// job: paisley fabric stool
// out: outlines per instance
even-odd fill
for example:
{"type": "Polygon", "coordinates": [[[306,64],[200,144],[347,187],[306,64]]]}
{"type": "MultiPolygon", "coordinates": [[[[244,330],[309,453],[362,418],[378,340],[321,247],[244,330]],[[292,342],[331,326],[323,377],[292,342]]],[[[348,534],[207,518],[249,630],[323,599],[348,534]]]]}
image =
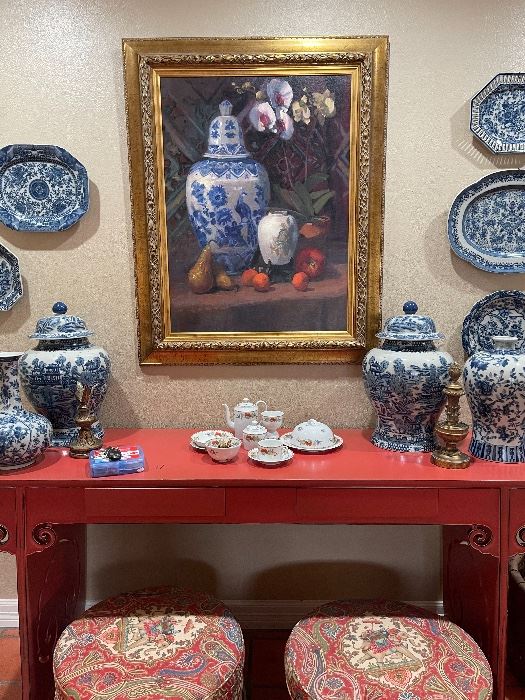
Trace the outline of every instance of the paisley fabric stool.
{"type": "Polygon", "coordinates": [[[124,594],[104,601],[87,610],[81,618],[72,622],[61,635],[55,648],[53,660],[56,700],[166,700],[173,698],[188,700],[241,700],[243,687],[244,643],[240,626],[223,603],[207,595],[174,588],[155,588],[124,594]]]}
{"type": "Polygon", "coordinates": [[[470,636],[455,624],[419,608],[401,603],[375,600],[354,600],[329,603],[299,621],[290,634],[285,650],[285,668],[288,690],[292,700],[489,700],[492,696],[492,677],[489,665],[481,650],[470,636]]]}

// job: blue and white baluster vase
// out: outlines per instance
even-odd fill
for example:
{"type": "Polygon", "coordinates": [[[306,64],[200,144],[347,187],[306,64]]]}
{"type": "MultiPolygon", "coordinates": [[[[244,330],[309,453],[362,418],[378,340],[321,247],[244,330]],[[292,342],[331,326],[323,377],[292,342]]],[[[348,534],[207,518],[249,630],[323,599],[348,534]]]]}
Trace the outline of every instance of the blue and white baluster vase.
{"type": "Polygon", "coordinates": [[[187,176],[186,189],[187,206],[191,225],[201,247],[210,244],[215,260],[231,275],[241,274],[250,264],[258,245],[257,232],[259,222],[266,212],[270,196],[270,182],[265,168],[253,159],[245,148],[242,130],[237,119],[231,114],[232,104],[227,100],[220,103],[220,115],[213,119],[209,128],[208,148],[203,159],[192,166],[187,176]]]}
{"type": "Polygon", "coordinates": [[[19,369],[22,387],[34,407],[49,418],[53,426],[53,446],[68,446],[79,431],[75,421],[80,401],[77,389],[78,382],[94,388],[91,407],[97,419],[92,428],[95,436],[102,439],[104,432],[98,418],[99,409],[106,393],[110,372],[110,358],[105,350],[90,343],[88,338],[94,333],[88,330],[84,321],[77,316],[66,315],[67,307],[63,302],[56,302],[53,307],[54,316],[39,318],[36,327],[36,332],[29,337],[39,340],[36,348],[27,352],[20,358],[19,369]]]}
{"type": "Polygon", "coordinates": [[[8,353],[2,352],[0,356],[0,388],[1,392],[0,413],[0,470],[19,469],[30,465],[35,462],[50,444],[52,433],[51,423],[43,416],[24,409],[21,401],[18,374],[18,362],[22,353],[12,352],[8,353]]]}
{"type": "Polygon", "coordinates": [[[449,380],[449,368],[453,361],[449,354],[436,349],[435,341],[444,337],[441,333],[437,333],[434,321],[429,316],[417,315],[418,306],[410,300],[403,305],[405,316],[392,317],[387,321],[383,330],[376,336],[383,340],[382,347],[373,349],[364,357],[363,368],[365,387],[377,414],[377,423],[371,439],[372,443],[387,450],[414,452],[429,452],[437,447],[434,429],[443,407],[445,399],[443,391],[449,380]]]}
{"type": "Polygon", "coordinates": [[[500,462],[513,463],[525,462],[525,355],[515,349],[517,338],[510,336],[492,336],[494,351],[482,350],[475,353],[467,359],[463,372],[464,388],[473,419],[473,430],[469,450],[477,458],[500,462]]]}

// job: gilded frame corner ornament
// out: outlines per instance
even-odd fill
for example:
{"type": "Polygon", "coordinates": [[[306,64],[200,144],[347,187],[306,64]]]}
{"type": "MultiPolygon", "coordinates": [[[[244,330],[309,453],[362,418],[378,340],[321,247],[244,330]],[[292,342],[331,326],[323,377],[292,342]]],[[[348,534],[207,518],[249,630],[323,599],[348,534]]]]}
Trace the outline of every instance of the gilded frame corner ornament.
{"type": "Polygon", "coordinates": [[[266,364],[359,362],[372,344],[380,324],[381,269],[384,209],[384,185],[388,52],[388,38],[384,36],[329,38],[227,38],[123,39],[123,52],[135,265],[139,359],[141,364],[266,364]],[[165,228],[164,183],[159,174],[159,132],[163,131],[159,104],[159,75],[235,75],[236,71],[277,75],[301,73],[306,67],[344,74],[352,70],[356,81],[355,100],[354,167],[349,200],[354,224],[349,223],[348,323],[346,332],[256,333],[207,334],[191,333],[174,335],[168,325],[167,257],[165,228]]]}

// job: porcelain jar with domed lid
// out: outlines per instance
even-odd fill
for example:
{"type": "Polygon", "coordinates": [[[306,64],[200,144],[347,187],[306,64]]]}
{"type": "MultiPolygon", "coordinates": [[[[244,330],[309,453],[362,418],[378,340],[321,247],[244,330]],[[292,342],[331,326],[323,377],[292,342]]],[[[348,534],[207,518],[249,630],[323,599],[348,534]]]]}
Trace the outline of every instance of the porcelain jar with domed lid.
{"type": "Polygon", "coordinates": [[[27,396],[35,408],[49,419],[53,427],[53,436],[52,445],[57,446],[68,446],[78,431],[75,421],[80,399],[78,388],[78,383],[93,387],[91,407],[97,419],[93,426],[93,433],[102,439],[104,432],[98,418],[99,409],[106,393],[110,372],[110,359],[105,350],[90,343],[88,337],[94,334],[80,317],[67,314],[67,306],[61,302],[56,302],[52,309],[54,315],[38,319],[36,330],[30,337],[39,340],[36,348],[25,353],[19,360],[19,370],[20,382],[27,396]]]}
{"type": "Polygon", "coordinates": [[[225,99],[219,106],[220,114],[212,120],[209,129],[208,147],[203,159],[193,165],[188,174],[186,184],[186,198],[190,222],[201,248],[209,244],[216,260],[228,274],[240,274],[249,267],[258,245],[258,224],[266,212],[270,196],[270,185],[268,175],[263,165],[254,160],[246,149],[241,127],[236,117],[232,115],[232,103],[225,99]]]}
{"type": "Polygon", "coordinates": [[[363,373],[366,390],[377,414],[377,423],[371,438],[372,443],[384,449],[411,452],[429,452],[436,448],[434,429],[444,404],[445,397],[443,391],[449,380],[449,368],[453,361],[450,355],[437,349],[435,342],[445,337],[436,331],[435,323],[430,317],[417,314],[418,308],[415,302],[405,302],[403,309],[406,315],[390,318],[377,337],[383,340],[382,346],[371,350],[365,357],[363,363],[363,373]]]}

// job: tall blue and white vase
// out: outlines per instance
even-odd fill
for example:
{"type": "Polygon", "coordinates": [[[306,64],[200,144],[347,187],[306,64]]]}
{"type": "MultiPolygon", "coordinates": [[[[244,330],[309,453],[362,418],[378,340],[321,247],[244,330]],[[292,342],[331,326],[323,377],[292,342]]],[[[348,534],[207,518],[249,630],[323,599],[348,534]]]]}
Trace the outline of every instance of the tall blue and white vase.
{"type": "Polygon", "coordinates": [[[227,100],[220,103],[220,115],[213,119],[209,128],[208,148],[202,160],[194,164],[188,173],[186,185],[186,199],[190,222],[201,248],[209,243],[215,259],[231,275],[241,274],[250,264],[258,245],[257,232],[259,222],[266,212],[270,196],[270,182],[265,168],[253,159],[245,148],[242,130],[237,119],[231,114],[232,104],[227,100]]]}
{"type": "Polygon", "coordinates": [[[51,423],[43,416],[24,409],[21,402],[18,372],[18,362],[22,353],[10,352],[2,352],[0,356],[0,389],[1,393],[0,412],[0,470],[17,469],[31,465],[42,455],[51,442],[52,430],[51,423]]]}
{"type": "Polygon", "coordinates": [[[436,331],[435,323],[429,316],[417,315],[418,306],[410,300],[403,305],[405,315],[390,318],[377,337],[383,340],[382,347],[373,349],[364,357],[363,368],[365,388],[377,414],[377,423],[371,438],[372,443],[384,449],[408,452],[430,452],[437,447],[434,429],[445,402],[444,390],[449,380],[449,368],[453,361],[450,355],[437,349],[434,342],[445,337],[436,331]]]}
{"type": "Polygon", "coordinates": [[[61,302],[56,302],[53,307],[54,316],[40,318],[37,323],[35,333],[29,337],[39,340],[36,348],[27,352],[20,358],[19,369],[22,387],[35,408],[49,418],[53,426],[53,446],[68,446],[79,430],[75,422],[80,400],[78,383],[94,388],[91,407],[97,419],[93,426],[93,433],[100,438],[105,434],[98,418],[99,409],[106,393],[110,372],[110,359],[105,350],[90,343],[88,339],[93,333],[87,329],[85,322],[79,317],[66,314],[67,306],[61,302]]]}
{"type": "Polygon", "coordinates": [[[469,448],[471,453],[478,458],[500,462],[511,463],[525,462],[525,355],[515,349],[517,338],[510,336],[493,336],[494,351],[484,350],[476,352],[467,359],[463,372],[464,388],[473,419],[472,437],[469,448]]]}

